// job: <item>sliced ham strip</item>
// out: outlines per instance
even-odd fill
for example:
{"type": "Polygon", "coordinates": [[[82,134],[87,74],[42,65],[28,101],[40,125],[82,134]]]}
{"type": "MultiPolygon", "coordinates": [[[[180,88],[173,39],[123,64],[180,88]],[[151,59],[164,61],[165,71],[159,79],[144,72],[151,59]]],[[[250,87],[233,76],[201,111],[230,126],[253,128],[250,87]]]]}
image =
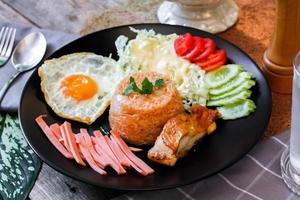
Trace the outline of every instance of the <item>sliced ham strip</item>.
{"type": "Polygon", "coordinates": [[[143,151],[143,149],[134,147],[129,147],[129,149],[133,152],[139,152],[143,151]]]}
{"type": "Polygon", "coordinates": [[[50,128],[55,135],[58,139],[60,143],[64,144],[64,141],[60,130],[60,126],[56,123],[51,125],[50,124],[50,128]]]}
{"type": "MultiPolygon", "coordinates": [[[[131,166],[133,168],[139,173],[145,176],[148,174],[141,169],[133,162],[129,159],[128,159],[131,166]]],[[[117,145],[119,146],[115,139],[112,137],[111,136],[111,141],[117,145]]],[[[128,158],[126,154],[125,156],[128,158]]]]}
{"type": "Polygon", "coordinates": [[[63,141],[62,134],[61,136],[60,126],[56,123],[52,124],[50,126],[51,131],[55,134],[55,135],[59,141],[63,141]]]}
{"type": "MultiPolygon", "coordinates": [[[[110,166],[120,175],[121,174],[125,174],[127,173],[125,169],[119,164],[114,161],[110,156],[105,153],[103,153],[103,157],[105,157],[106,158],[109,165],[110,166]]],[[[105,151],[98,145],[95,145],[95,148],[98,153],[101,152],[105,151]]],[[[93,139],[95,139],[94,137],[93,139]]]]}
{"type": "MultiPolygon", "coordinates": [[[[121,171],[117,163],[114,162],[103,150],[103,149],[96,144],[95,146],[94,144],[94,147],[97,153],[102,157],[103,157],[103,161],[105,162],[105,165],[111,166],[117,173],[121,173],[121,171]]],[[[93,138],[92,136],[92,140],[95,140],[94,136],[93,138]]]]}
{"type": "Polygon", "coordinates": [[[81,137],[84,137],[80,134],[82,133],[77,133],[75,136],[75,140],[77,144],[79,144],[81,140],[80,136],[81,137]]]}
{"type": "Polygon", "coordinates": [[[62,126],[64,131],[65,131],[66,136],[67,140],[67,142],[69,145],[70,150],[75,159],[77,163],[81,165],[86,166],[86,165],[82,159],[80,153],[80,152],[77,145],[74,133],[72,132],[71,125],[69,122],[65,121],[62,126]]]}
{"type": "Polygon", "coordinates": [[[117,145],[113,142],[112,142],[108,136],[104,136],[105,139],[108,145],[118,160],[121,164],[122,166],[127,167],[131,167],[129,159],[127,158],[119,147],[118,145],[117,145]]]}
{"type": "Polygon", "coordinates": [[[122,167],[121,163],[118,162],[118,160],[113,153],[110,148],[107,144],[104,138],[100,132],[100,131],[94,131],[94,135],[96,136],[97,135],[99,137],[92,137],[92,142],[93,140],[95,144],[96,143],[95,147],[97,152],[103,152],[103,155],[107,155],[106,156],[109,161],[111,167],[119,174],[125,174],[126,172],[126,170],[122,167]],[[99,134],[100,133],[100,136],[99,134]]]}
{"type": "Polygon", "coordinates": [[[42,114],[35,119],[35,120],[46,136],[49,140],[59,152],[63,154],[64,157],[72,159],[73,157],[69,151],[59,142],[55,135],[48,126],[44,120],[42,114]]]}
{"type": "Polygon", "coordinates": [[[93,136],[91,136],[92,143],[95,150],[99,157],[100,156],[102,160],[103,161],[105,166],[106,166],[110,165],[111,161],[111,160],[101,148],[99,148],[95,141],[95,137],[93,136]]]}
{"type": "MultiPolygon", "coordinates": [[[[82,133],[73,134],[75,135],[75,140],[78,145],[79,145],[80,141],[83,140],[84,140],[82,135],[80,134],[82,133]]],[[[85,159],[84,158],[84,157],[81,151],[79,151],[81,158],[85,159]]]]}
{"type": "Polygon", "coordinates": [[[66,158],[75,159],[78,164],[86,166],[85,160],[93,170],[102,175],[108,174],[104,169],[107,165],[111,167],[119,174],[126,174],[124,167],[132,167],[139,173],[145,176],[155,172],[149,166],[133,154],[132,151],[142,151],[142,149],[127,146],[120,136],[118,132],[112,131],[110,137],[106,135],[104,137],[100,131],[94,131],[94,136],[90,136],[87,129],[80,129],[80,133],[74,134],[70,123],[66,121],[60,126],[56,123],[48,126],[44,120],[43,115],[39,115],[35,120],[46,136],[58,151],[63,154],[66,158]]]}
{"type": "Polygon", "coordinates": [[[114,162],[120,165],[122,164],[120,163],[119,163],[117,158],[111,150],[104,137],[101,133],[100,131],[94,131],[94,135],[96,136],[96,142],[109,156],[113,161],[114,159],[114,162]]]}
{"type": "Polygon", "coordinates": [[[93,134],[98,138],[99,138],[103,137],[102,133],[99,131],[94,131],[93,134]]]}
{"type": "MultiPolygon", "coordinates": [[[[71,152],[70,146],[67,139],[67,135],[65,129],[63,125],[61,125],[60,128],[61,133],[63,141],[63,143],[66,149],[72,154],[71,152]]],[[[73,155],[72,156],[72,158],[74,158],[73,155]]]]}
{"type": "Polygon", "coordinates": [[[92,143],[92,142],[91,138],[86,129],[80,129],[81,134],[82,134],[89,151],[93,158],[99,165],[101,168],[105,168],[108,164],[103,157],[103,156],[101,157],[96,151],[92,143]]]}
{"type": "Polygon", "coordinates": [[[84,157],[84,158],[93,170],[97,172],[102,175],[106,175],[107,174],[106,171],[105,171],[100,167],[99,167],[93,158],[84,139],[84,137],[80,136],[76,138],[79,140],[79,145],[78,145],[80,150],[82,153],[84,157]]]}
{"type": "Polygon", "coordinates": [[[134,163],[144,172],[143,175],[146,175],[154,173],[154,170],[145,163],[139,158],[133,154],[127,145],[120,136],[121,135],[117,132],[113,130],[111,132],[111,137],[116,140],[117,143],[121,149],[127,157],[129,159],[134,163]]]}

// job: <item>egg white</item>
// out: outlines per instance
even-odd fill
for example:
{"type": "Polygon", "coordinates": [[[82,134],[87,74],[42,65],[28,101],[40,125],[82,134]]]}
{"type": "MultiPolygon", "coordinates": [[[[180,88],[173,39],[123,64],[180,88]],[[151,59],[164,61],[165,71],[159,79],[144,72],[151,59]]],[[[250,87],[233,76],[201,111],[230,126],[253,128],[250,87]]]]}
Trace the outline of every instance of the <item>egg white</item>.
{"type": "Polygon", "coordinates": [[[109,106],[110,102],[111,96],[118,82],[122,79],[123,75],[117,66],[117,62],[112,59],[91,53],[75,53],[66,55],[59,58],[48,60],[39,68],[38,72],[41,79],[41,88],[47,103],[53,110],[59,116],[89,124],[93,123],[105,110],[109,106]],[[61,81],[65,78],[72,75],[76,75],[77,74],[85,75],[92,79],[97,84],[97,93],[92,97],[82,101],[78,101],[70,97],[65,96],[61,88],[61,81]]]}

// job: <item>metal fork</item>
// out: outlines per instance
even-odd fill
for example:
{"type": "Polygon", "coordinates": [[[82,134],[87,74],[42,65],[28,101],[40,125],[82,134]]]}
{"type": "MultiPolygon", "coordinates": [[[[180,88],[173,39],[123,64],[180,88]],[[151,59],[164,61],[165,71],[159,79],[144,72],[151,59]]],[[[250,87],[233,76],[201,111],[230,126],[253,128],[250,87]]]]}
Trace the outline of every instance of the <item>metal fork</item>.
{"type": "Polygon", "coordinates": [[[4,65],[9,58],[12,52],[14,41],[15,41],[16,29],[11,27],[2,27],[0,31],[0,66],[4,65]]]}

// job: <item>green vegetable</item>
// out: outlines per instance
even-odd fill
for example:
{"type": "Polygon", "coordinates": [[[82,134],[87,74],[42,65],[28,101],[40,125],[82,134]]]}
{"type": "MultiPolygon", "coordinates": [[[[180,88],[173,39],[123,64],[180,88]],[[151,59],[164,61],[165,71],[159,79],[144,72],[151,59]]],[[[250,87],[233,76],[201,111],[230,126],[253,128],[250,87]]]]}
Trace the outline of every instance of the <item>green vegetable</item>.
{"type": "Polygon", "coordinates": [[[240,74],[228,82],[223,85],[219,86],[220,87],[210,89],[209,94],[212,95],[220,95],[235,89],[236,88],[240,85],[249,80],[251,80],[252,76],[253,76],[251,72],[241,72],[240,74]]]}
{"type": "Polygon", "coordinates": [[[244,67],[240,65],[230,64],[213,71],[206,74],[205,81],[210,86],[209,93],[209,101],[207,102],[207,106],[216,106],[218,111],[220,112],[224,120],[236,119],[250,115],[256,108],[255,104],[252,100],[248,99],[251,95],[252,91],[248,90],[255,85],[255,81],[251,80],[252,76],[253,76],[251,72],[243,72],[244,67]]]}
{"type": "Polygon", "coordinates": [[[159,79],[155,81],[155,87],[159,88],[160,87],[164,85],[164,80],[163,79],[159,79]]]}
{"type": "Polygon", "coordinates": [[[127,96],[132,92],[134,91],[135,92],[139,92],[140,90],[137,86],[135,82],[133,77],[130,77],[130,83],[126,89],[125,90],[123,94],[127,96]]]}
{"type": "Polygon", "coordinates": [[[212,95],[210,96],[210,100],[216,100],[224,98],[231,96],[236,95],[245,90],[247,90],[251,88],[251,87],[255,85],[255,81],[251,80],[248,80],[244,82],[237,87],[232,90],[222,94],[218,95],[212,95]]]}
{"type": "Polygon", "coordinates": [[[222,118],[225,120],[231,120],[243,117],[245,117],[251,114],[256,108],[255,103],[251,100],[247,99],[239,102],[235,104],[225,105],[227,106],[218,107],[217,109],[221,114],[222,118]]]}
{"type": "Polygon", "coordinates": [[[147,77],[146,76],[142,82],[142,89],[138,88],[133,77],[130,77],[130,82],[126,89],[124,90],[123,95],[129,96],[128,95],[132,92],[136,92],[140,94],[151,94],[154,88],[159,88],[163,86],[164,85],[164,81],[165,80],[161,79],[156,80],[154,85],[151,83],[147,77]]]}
{"type": "Polygon", "coordinates": [[[229,104],[234,104],[240,101],[245,100],[250,97],[252,92],[249,90],[245,90],[236,95],[234,95],[224,98],[221,99],[208,101],[207,106],[221,106],[229,104]]]}
{"type": "Polygon", "coordinates": [[[106,128],[105,128],[102,126],[100,126],[99,129],[100,129],[102,134],[109,135],[110,135],[110,131],[106,128]]]}
{"type": "Polygon", "coordinates": [[[142,91],[141,89],[140,94],[151,94],[153,89],[153,84],[149,81],[147,77],[146,76],[142,83],[142,91]]]}
{"type": "Polygon", "coordinates": [[[230,64],[226,65],[206,74],[205,80],[208,85],[212,88],[215,88],[225,84],[226,83],[235,77],[240,73],[243,71],[243,66],[234,64],[230,64]]]}

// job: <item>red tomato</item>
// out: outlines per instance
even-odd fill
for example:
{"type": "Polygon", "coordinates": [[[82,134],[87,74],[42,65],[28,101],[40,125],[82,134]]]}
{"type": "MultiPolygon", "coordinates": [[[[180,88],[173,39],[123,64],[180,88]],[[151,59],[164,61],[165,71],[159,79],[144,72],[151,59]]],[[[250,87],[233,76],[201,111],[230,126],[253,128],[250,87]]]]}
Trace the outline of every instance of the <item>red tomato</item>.
{"type": "Polygon", "coordinates": [[[180,35],[175,41],[174,45],[175,51],[178,56],[182,56],[188,52],[191,48],[193,44],[193,38],[191,34],[189,33],[185,33],[184,35],[180,35]]]}
{"type": "Polygon", "coordinates": [[[216,46],[214,41],[208,38],[204,38],[204,44],[205,50],[195,58],[192,60],[195,62],[199,61],[206,58],[211,54],[214,52],[216,46]]]}
{"type": "Polygon", "coordinates": [[[199,37],[193,37],[194,41],[193,44],[193,48],[184,55],[183,58],[184,58],[188,60],[193,61],[193,59],[199,55],[200,53],[204,51],[204,42],[203,38],[199,37]]]}
{"type": "Polygon", "coordinates": [[[216,50],[213,54],[209,55],[208,58],[198,62],[196,64],[200,66],[203,70],[208,71],[214,70],[215,69],[225,64],[226,60],[226,54],[224,50],[216,50]]]}
{"type": "Polygon", "coordinates": [[[216,45],[214,41],[212,39],[208,38],[194,37],[189,33],[184,33],[186,34],[181,35],[175,40],[174,47],[177,55],[180,56],[189,61],[196,64],[204,70],[207,71],[211,71],[225,64],[226,62],[226,54],[224,50],[216,50],[216,45]]]}
{"type": "Polygon", "coordinates": [[[222,60],[216,63],[203,68],[201,68],[207,72],[212,71],[224,65],[226,63],[224,62],[226,61],[222,60]]]}
{"type": "Polygon", "coordinates": [[[206,66],[211,65],[218,62],[222,60],[225,60],[226,56],[225,51],[223,50],[216,50],[215,52],[211,54],[205,59],[203,59],[195,63],[201,67],[205,67],[206,66]]]}

